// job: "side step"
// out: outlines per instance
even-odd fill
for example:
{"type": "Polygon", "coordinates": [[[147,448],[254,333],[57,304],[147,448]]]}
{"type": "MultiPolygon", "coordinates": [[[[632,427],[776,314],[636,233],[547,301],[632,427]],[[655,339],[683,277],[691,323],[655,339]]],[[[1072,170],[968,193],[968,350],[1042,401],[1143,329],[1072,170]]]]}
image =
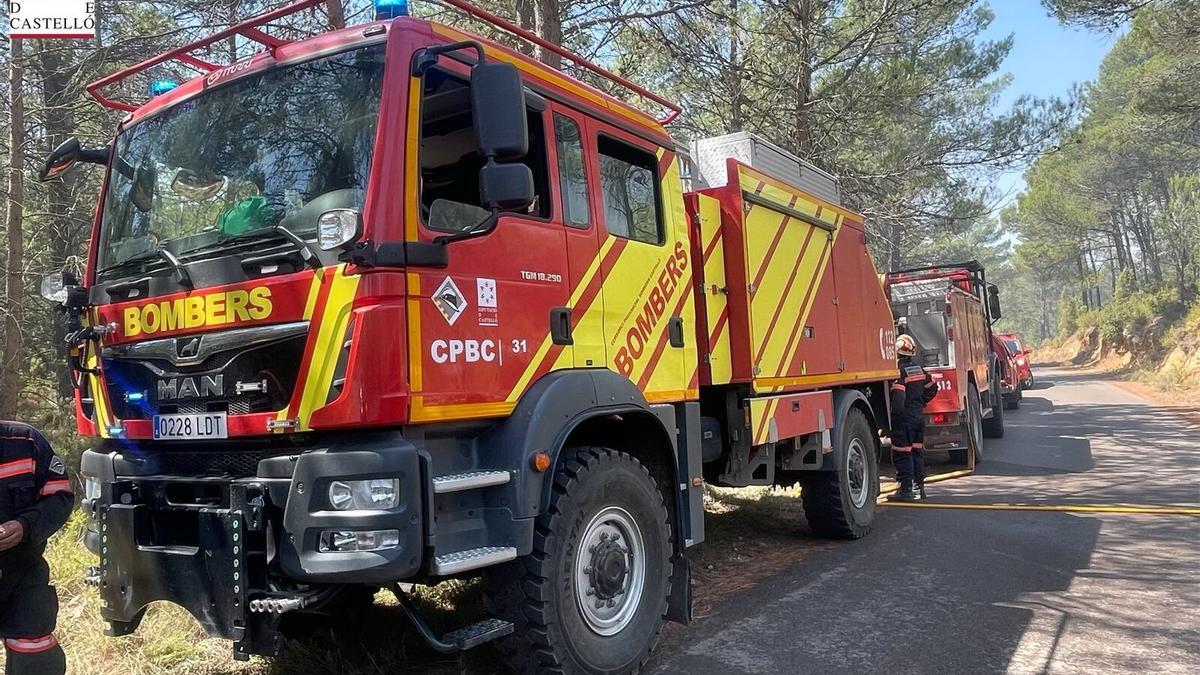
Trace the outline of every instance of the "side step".
{"type": "Polygon", "coordinates": [[[434,558],[432,571],[436,575],[448,575],[484,567],[517,559],[517,552],[515,547],[496,547],[490,546],[439,555],[434,558]]]}
{"type": "Polygon", "coordinates": [[[511,471],[477,471],[464,473],[439,476],[433,479],[433,489],[436,494],[442,494],[506,484],[511,481],[511,471]]]}
{"type": "Polygon", "coordinates": [[[392,589],[403,611],[425,641],[435,650],[442,653],[452,653],[464,651],[511,634],[514,630],[514,625],[510,622],[495,618],[490,618],[450,632],[438,639],[398,584],[393,584],[392,589]]]}

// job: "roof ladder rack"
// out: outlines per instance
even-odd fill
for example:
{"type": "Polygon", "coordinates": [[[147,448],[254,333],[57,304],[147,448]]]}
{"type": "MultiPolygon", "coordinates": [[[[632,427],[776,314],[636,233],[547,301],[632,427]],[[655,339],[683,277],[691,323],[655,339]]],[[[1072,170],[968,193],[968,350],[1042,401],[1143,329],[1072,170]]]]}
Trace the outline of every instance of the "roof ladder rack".
{"type": "Polygon", "coordinates": [[[238,34],[262,45],[270,52],[290,42],[267,34],[261,28],[273,21],[324,4],[325,0],[300,0],[291,4],[261,14],[200,39],[163,53],[93,82],[85,88],[103,107],[129,112],[135,111],[140,105],[109,98],[101,93],[102,89],[125,80],[154,66],[171,61],[177,61],[210,74],[223,67],[194,56],[192,52],[238,34]]]}

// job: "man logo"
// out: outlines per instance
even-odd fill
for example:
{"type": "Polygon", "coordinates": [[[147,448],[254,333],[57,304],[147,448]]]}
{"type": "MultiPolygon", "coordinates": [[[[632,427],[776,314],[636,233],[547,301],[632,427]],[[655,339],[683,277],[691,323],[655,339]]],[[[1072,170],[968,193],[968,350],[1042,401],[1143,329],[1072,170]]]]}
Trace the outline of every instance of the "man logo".
{"type": "Polygon", "coordinates": [[[195,358],[199,353],[201,341],[201,337],[195,337],[184,341],[176,340],[177,355],[181,358],[195,358]]]}

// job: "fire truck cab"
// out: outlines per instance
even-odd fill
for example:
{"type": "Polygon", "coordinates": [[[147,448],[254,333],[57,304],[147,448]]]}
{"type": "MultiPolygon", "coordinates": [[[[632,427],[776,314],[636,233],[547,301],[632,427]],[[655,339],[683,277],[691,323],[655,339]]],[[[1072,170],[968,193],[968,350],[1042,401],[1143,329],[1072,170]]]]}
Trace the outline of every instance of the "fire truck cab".
{"type": "Polygon", "coordinates": [[[918,344],[918,358],[937,383],[938,394],[926,407],[925,447],[932,450],[947,449],[957,461],[973,466],[984,458],[983,438],[1003,436],[1004,368],[995,351],[991,326],[1000,316],[998,289],[986,281],[984,269],[978,262],[970,262],[887,273],[885,282],[898,332],[912,335],[918,344]]]}

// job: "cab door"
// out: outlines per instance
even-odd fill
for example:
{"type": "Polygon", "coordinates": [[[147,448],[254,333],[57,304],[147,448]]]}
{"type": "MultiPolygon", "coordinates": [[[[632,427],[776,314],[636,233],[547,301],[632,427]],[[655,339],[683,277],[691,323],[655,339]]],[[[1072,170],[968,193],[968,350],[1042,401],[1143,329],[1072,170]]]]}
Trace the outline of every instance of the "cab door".
{"type": "Polygon", "coordinates": [[[603,123],[588,119],[588,135],[596,150],[589,159],[591,174],[597,177],[593,192],[604,233],[601,249],[603,281],[603,327],[610,368],[631,379],[650,401],[673,401],[688,398],[697,378],[691,253],[675,152],[603,123]]]}
{"type": "MultiPolygon", "coordinates": [[[[408,267],[408,344],[412,397],[410,417],[413,422],[507,416],[522,395],[541,374],[573,362],[572,346],[552,337],[552,329],[568,302],[568,272],[564,228],[553,216],[548,147],[550,117],[546,106],[528,106],[529,152],[522,160],[534,175],[535,201],[526,211],[502,213],[490,233],[447,243],[448,263],[446,267],[408,267]]],[[[413,197],[408,221],[415,225],[415,239],[427,243],[438,237],[468,232],[485,214],[479,206],[478,174],[482,161],[474,141],[466,67],[443,58],[441,64],[427,72],[422,80],[418,108],[410,111],[421,123],[409,133],[420,138],[407,193],[413,197]]]]}
{"type": "Polygon", "coordinates": [[[572,290],[567,305],[571,320],[572,365],[577,368],[605,367],[608,363],[603,326],[603,299],[601,290],[604,280],[600,257],[602,235],[596,208],[591,192],[594,179],[590,174],[587,158],[595,152],[592,141],[584,132],[585,124],[583,115],[556,103],[550,106],[553,134],[551,183],[556,198],[555,219],[563,224],[567,257],[568,287],[572,290]]]}

